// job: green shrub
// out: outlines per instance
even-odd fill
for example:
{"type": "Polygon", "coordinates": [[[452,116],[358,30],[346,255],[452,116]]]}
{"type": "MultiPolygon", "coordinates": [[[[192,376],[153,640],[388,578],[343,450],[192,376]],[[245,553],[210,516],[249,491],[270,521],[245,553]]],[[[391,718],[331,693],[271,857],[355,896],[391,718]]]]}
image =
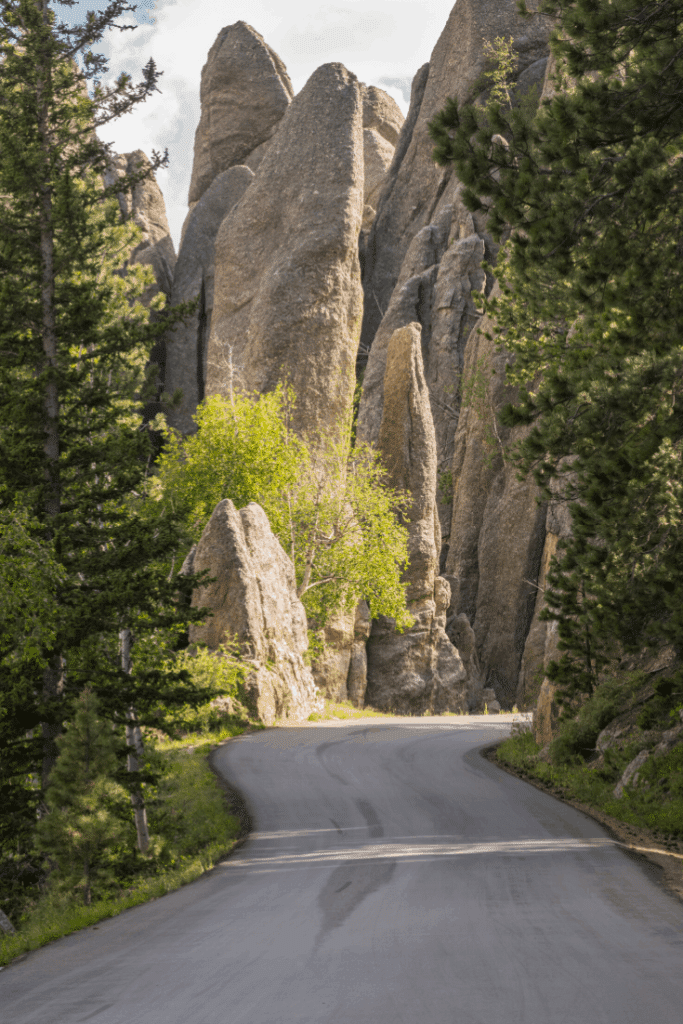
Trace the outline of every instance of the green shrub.
{"type": "Polygon", "coordinates": [[[553,764],[570,766],[581,764],[595,748],[595,743],[600,732],[623,710],[625,701],[644,683],[645,675],[641,672],[634,672],[622,678],[612,678],[604,681],[578,711],[575,718],[561,722],[557,736],[550,745],[550,756],[553,764]]]}

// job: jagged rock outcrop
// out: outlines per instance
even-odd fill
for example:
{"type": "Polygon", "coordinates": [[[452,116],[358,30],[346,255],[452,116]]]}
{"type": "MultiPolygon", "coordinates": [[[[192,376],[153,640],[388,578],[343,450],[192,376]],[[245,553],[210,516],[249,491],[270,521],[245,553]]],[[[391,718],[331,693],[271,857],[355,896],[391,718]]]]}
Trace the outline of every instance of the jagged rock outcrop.
{"type": "Polygon", "coordinates": [[[253,172],[245,166],[236,166],[222,172],[216,177],[190,212],[185,224],[174,276],[171,300],[174,305],[190,300],[199,294],[200,300],[197,312],[185,321],[177,324],[167,339],[166,360],[164,382],[165,391],[171,396],[179,387],[182,391],[182,403],[168,413],[168,419],[172,426],[184,433],[191,433],[195,428],[192,418],[198,404],[204,397],[207,368],[206,363],[214,300],[214,251],[216,234],[223,219],[242,197],[254,178],[253,172]]]}
{"type": "MultiPolygon", "coordinates": [[[[438,207],[453,176],[452,171],[435,165],[432,158],[433,143],[428,133],[427,123],[443,108],[446,98],[451,96],[463,101],[470,96],[472,88],[484,68],[486,59],[483,43],[501,36],[515,38],[514,47],[519,59],[519,77],[526,73],[523,89],[534,80],[542,80],[550,31],[549,20],[537,15],[527,21],[518,14],[514,0],[504,0],[483,6],[476,0],[458,0],[428,62],[419,70],[414,80],[409,113],[397,144],[394,160],[386,183],[369,244],[365,280],[370,293],[374,292],[382,309],[386,310],[411,241],[422,228],[434,222],[438,207]]],[[[362,341],[369,349],[382,317],[375,303],[366,303],[362,341]]]]}
{"type": "Polygon", "coordinates": [[[363,105],[364,151],[365,178],[364,207],[361,238],[361,252],[365,247],[368,233],[376,214],[376,209],[386,176],[393,159],[396,144],[405,119],[396,102],[384,91],[374,86],[361,85],[363,105]]]}
{"type": "Polygon", "coordinates": [[[289,380],[297,396],[295,428],[302,431],[331,430],[350,409],[355,379],[355,362],[362,310],[358,244],[364,195],[362,97],[357,79],[340,64],[327,64],[318,69],[288,108],[247,193],[223,221],[216,238],[214,308],[208,354],[207,395],[219,389],[218,371],[229,350],[239,370],[238,384],[246,391],[263,393],[272,390],[279,381],[289,380]]]}
{"type": "Polygon", "coordinates": [[[467,710],[468,699],[466,674],[460,657],[445,633],[446,613],[450,596],[450,587],[438,574],[440,532],[436,506],[436,443],[422,361],[419,324],[413,323],[395,332],[388,347],[384,387],[384,403],[378,445],[390,485],[406,494],[409,501],[404,517],[408,528],[409,566],[404,577],[409,608],[415,623],[401,635],[395,631],[393,620],[382,617],[374,621],[367,649],[368,665],[367,699],[373,706],[406,714],[467,710]]]}
{"type": "MultiPolygon", "coordinates": [[[[124,218],[133,220],[143,231],[143,238],[131,255],[131,262],[152,265],[157,285],[147,290],[141,301],[147,305],[160,290],[170,299],[172,288],[176,254],[167,218],[164,198],[153,175],[135,185],[131,193],[118,194],[119,207],[124,218]]],[[[129,153],[115,155],[103,177],[104,185],[109,188],[118,179],[149,167],[150,161],[141,149],[129,153]]]]}
{"type": "Polygon", "coordinates": [[[238,511],[229,499],[224,499],[216,507],[198,543],[189,554],[181,571],[198,573],[207,568],[216,581],[194,591],[192,602],[194,607],[208,606],[214,614],[204,625],[191,625],[190,643],[204,642],[211,650],[236,639],[244,660],[250,667],[246,688],[253,706],[264,723],[271,726],[278,717],[301,722],[313,712],[321,712],[324,706],[303,656],[308,647],[307,623],[303,606],[297,596],[293,565],[272,532],[263,508],[253,503],[238,511]]]}
{"type": "Polygon", "coordinates": [[[497,356],[476,329],[482,317],[470,293],[490,294],[492,283],[480,268],[483,260],[495,263],[498,247],[487,233],[484,216],[468,212],[462,201],[462,186],[451,169],[435,166],[427,126],[449,96],[474,99],[475,83],[485,66],[484,40],[513,36],[518,60],[515,103],[534,86],[541,87],[547,61],[549,28],[539,16],[525,22],[510,2],[482,10],[472,3],[459,0],[429,62],[415,76],[409,111],[385,183],[367,246],[364,281],[365,301],[361,356],[368,353],[357,427],[359,437],[376,443],[383,410],[384,367],[388,342],[396,329],[413,320],[422,325],[422,350],[437,443],[438,494],[442,541],[439,568],[452,587],[449,621],[464,613],[474,631],[482,684],[510,707],[515,699],[524,644],[532,618],[544,537],[545,510],[535,507],[536,488],[521,486],[501,458],[493,411],[510,398],[501,384],[505,355],[497,356]]]}
{"type": "Polygon", "coordinates": [[[285,112],[295,93],[283,62],[254,29],[244,22],[240,21],[221,30],[210,50],[201,77],[201,114],[195,137],[194,158],[189,195],[189,204],[198,201],[218,174],[233,166],[244,164],[252,153],[269,139],[285,112]]]}
{"type": "Polygon", "coordinates": [[[394,330],[412,321],[421,323],[424,362],[437,441],[439,511],[442,535],[441,570],[445,570],[451,532],[451,478],[455,431],[459,418],[465,350],[469,335],[481,317],[470,293],[490,293],[491,284],[480,267],[484,259],[494,263],[499,247],[487,233],[483,214],[470,215],[461,200],[462,186],[451,168],[439,168],[432,159],[433,143],[428,132],[428,123],[443,107],[448,96],[469,99],[486,61],[483,43],[501,35],[514,38],[518,64],[514,101],[518,102],[534,86],[541,87],[548,54],[549,27],[538,15],[527,22],[517,14],[514,2],[503,2],[484,10],[470,0],[458,0],[428,64],[419,69],[413,83],[410,107],[386,178],[364,254],[364,316],[359,362],[366,360],[358,426],[360,437],[376,442],[382,410],[382,385],[387,342],[394,330]]]}

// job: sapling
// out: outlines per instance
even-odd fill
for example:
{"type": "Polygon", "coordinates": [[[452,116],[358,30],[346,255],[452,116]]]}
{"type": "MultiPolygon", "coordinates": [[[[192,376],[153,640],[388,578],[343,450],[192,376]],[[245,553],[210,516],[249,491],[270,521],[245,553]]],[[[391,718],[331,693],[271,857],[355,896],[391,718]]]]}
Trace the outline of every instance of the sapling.
{"type": "Polygon", "coordinates": [[[117,739],[110,723],[100,717],[98,699],[87,687],[78,698],[75,717],[57,741],[59,752],[45,796],[48,812],[38,821],[36,829],[36,848],[56,864],[53,881],[70,889],[81,889],[85,905],[91,904],[93,885],[107,883],[113,875],[107,864],[109,851],[124,840],[130,831],[116,810],[128,802],[128,793],[112,777],[117,768],[117,739]]]}

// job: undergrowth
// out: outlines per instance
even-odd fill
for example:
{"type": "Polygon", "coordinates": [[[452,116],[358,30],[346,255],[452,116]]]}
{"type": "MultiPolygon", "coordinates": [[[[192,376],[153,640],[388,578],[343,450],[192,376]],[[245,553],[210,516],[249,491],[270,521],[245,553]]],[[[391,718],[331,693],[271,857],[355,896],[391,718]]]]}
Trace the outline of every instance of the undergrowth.
{"type": "MultiPolygon", "coordinates": [[[[607,748],[598,764],[595,743],[601,730],[620,713],[643,683],[643,675],[635,673],[625,679],[611,680],[599,687],[574,718],[559,722],[557,734],[548,751],[549,762],[539,757],[541,750],[529,726],[513,727],[512,736],[497,746],[496,757],[521,773],[538,780],[553,788],[561,796],[571,798],[598,809],[620,821],[661,834],[663,838],[683,839],[683,745],[674,746],[667,754],[650,756],[639,771],[636,785],[625,785],[623,796],[616,798],[613,792],[626,767],[641,750],[655,745],[655,741],[636,738],[631,742],[607,748]]],[[[668,715],[658,723],[665,729],[674,725],[681,708],[665,709],[668,715]]]]}
{"type": "Polygon", "coordinates": [[[240,835],[241,821],[228,811],[223,792],[208,763],[208,755],[217,743],[242,733],[248,728],[265,728],[247,707],[243,670],[227,645],[218,658],[198,647],[182,655],[196,682],[207,690],[207,702],[197,708],[183,707],[166,717],[173,739],[156,729],[143,729],[146,762],[158,777],[157,785],[145,784],[144,791],[151,845],[145,856],[139,852],[130,807],[123,810],[128,835],[106,853],[112,881],[93,890],[92,904],[86,906],[78,894],[60,887],[57,872],[49,873],[39,892],[11,911],[16,934],[0,936],[0,965],[5,965],[21,954],[176,889],[196,879],[232,850],[240,835]]]}

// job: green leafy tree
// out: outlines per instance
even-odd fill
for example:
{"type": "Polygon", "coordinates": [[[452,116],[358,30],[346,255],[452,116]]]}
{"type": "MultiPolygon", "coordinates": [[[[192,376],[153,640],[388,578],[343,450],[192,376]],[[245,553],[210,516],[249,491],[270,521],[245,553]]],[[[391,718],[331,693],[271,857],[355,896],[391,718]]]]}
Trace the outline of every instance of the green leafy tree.
{"type": "Polygon", "coordinates": [[[570,504],[574,535],[562,545],[548,575],[546,617],[558,621],[561,656],[547,671],[561,685],[560,698],[593,691],[603,669],[623,650],[651,649],[670,642],[680,651],[683,625],[681,446],[683,440],[681,316],[683,145],[683,4],[678,0],[651,5],[642,1],[544,0],[539,10],[556,21],[552,39],[555,96],[544,101],[534,117],[493,97],[483,105],[449,103],[430,125],[437,161],[453,164],[465,186],[464,199],[470,210],[487,210],[493,236],[505,242],[495,269],[503,294],[486,302],[499,344],[515,355],[506,380],[519,387],[519,400],[502,411],[503,424],[530,424],[530,436],[511,453],[523,475],[532,471],[544,495],[570,504]]]}
{"type": "Polygon", "coordinates": [[[117,740],[111,723],[100,717],[99,703],[94,693],[86,687],[81,693],[76,703],[75,717],[58,741],[59,752],[46,794],[46,802],[50,812],[39,820],[36,830],[36,844],[38,849],[57,865],[51,883],[72,890],[81,890],[84,903],[90,905],[93,889],[113,884],[114,878],[111,849],[127,840],[129,829],[122,818],[121,809],[128,801],[127,791],[113,780],[118,766],[117,740]]]}
{"type": "MultiPolygon", "coordinates": [[[[111,151],[95,132],[155,91],[160,74],[150,60],[138,86],[125,74],[107,89],[99,83],[107,62],[90,49],[118,16],[135,8],[116,0],[100,14],[89,13],[84,25],[69,28],[59,22],[49,0],[5,0],[0,6],[0,541],[22,575],[0,606],[0,637],[3,678],[0,693],[0,885],[12,876],[12,865],[29,854],[30,837],[57,755],[56,739],[85,685],[93,685],[107,717],[123,732],[133,710],[136,726],[146,722],[164,728],[151,709],[200,700],[183,672],[173,674],[155,664],[122,668],[119,633],[128,628],[136,639],[174,635],[179,642],[188,622],[200,617],[190,606],[192,580],[168,571],[168,562],[185,537],[182,522],[148,496],[147,476],[153,453],[150,428],[139,414],[149,386],[147,365],[153,344],[192,304],[166,312],[162,295],[152,302],[153,319],[139,299],[152,280],[151,268],[129,263],[140,236],[138,227],[122,220],[116,196],[166,162],[155,153],[151,165],[105,189],[102,178],[111,162],[111,151]]],[[[142,768],[129,779],[133,790],[145,781],[142,768]]]]}
{"type": "Polygon", "coordinates": [[[191,540],[198,540],[217,503],[228,496],[239,509],[252,500],[262,506],[274,532],[294,563],[299,596],[304,604],[312,628],[322,628],[331,614],[342,608],[351,609],[362,597],[368,601],[372,614],[394,616],[400,628],[411,623],[399,574],[407,561],[407,532],[397,518],[404,502],[386,486],[378,459],[366,445],[351,446],[351,422],[340,438],[318,437],[304,441],[288,427],[294,400],[292,392],[281,387],[262,396],[233,395],[232,400],[215,394],[203,402],[196,412],[197,432],[185,438],[169,430],[168,442],[158,461],[158,492],[163,504],[184,512],[191,540]]]}

